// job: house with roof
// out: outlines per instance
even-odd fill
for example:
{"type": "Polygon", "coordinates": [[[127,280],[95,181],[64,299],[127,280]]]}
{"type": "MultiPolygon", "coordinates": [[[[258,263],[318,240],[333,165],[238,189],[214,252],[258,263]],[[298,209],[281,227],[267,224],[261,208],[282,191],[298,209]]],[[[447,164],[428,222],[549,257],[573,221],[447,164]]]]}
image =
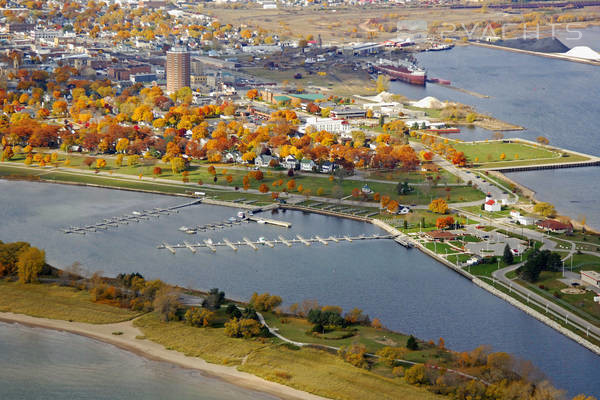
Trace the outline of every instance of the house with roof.
{"type": "Polygon", "coordinates": [[[326,161],[322,163],[320,167],[320,171],[323,173],[331,173],[333,172],[335,168],[335,164],[334,163],[329,161],[326,161]]]}
{"type": "Polygon", "coordinates": [[[312,160],[308,159],[303,159],[300,164],[300,170],[303,171],[309,172],[313,172],[316,167],[316,163],[312,160]]]}
{"type": "Polygon", "coordinates": [[[362,193],[368,194],[372,194],[373,192],[373,191],[366,183],[361,189],[362,193]]]}
{"type": "Polygon", "coordinates": [[[225,158],[227,162],[245,163],[240,152],[236,151],[233,151],[225,153],[225,158]]]}
{"type": "Polygon", "coordinates": [[[532,217],[524,216],[518,211],[514,210],[510,212],[510,217],[516,222],[521,225],[531,225],[535,224],[536,220],[536,218],[532,217]]]}
{"type": "Polygon", "coordinates": [[[540,229],[545,231],[559,234],[564,233],[571,234],[573,231],[573,226],[569,223],[562,223],[562,222],[550,219],[540,221],[536,222],[536,226],[540,229]]]}
{"type": "Polygon", "coordinates": [[[401,205],[398,207],[397,214],[404,215],[408,214],[410,211],[410,207],[401,205]]]}
{"type": "Polygon", "coordinates": [[[439,230],[434,230],[426,233],[426,235],[430,240],[439,241],[451,241],[456,240],[457,236],[458,235],[449,231],[439,230]]]}
{"type": "Polygon", "coordinates": [[[256,157],[254,161],[256,166],[261,167],[269,167],[271,163],[273,160],[278,161],[277,158],[270,155],[265,154],[259,155],[261,156],[256,157]]]}
{"type": "Polygon", "coordinates": [[[293,169],[296,170],[300,168],[300,163],[295,156],[290,154],[286,157],[280,161],[280,165],[285,168],[289,169],[293,169]]]}
{"type": "Polygon", "coordinates": [[[484,207],[485,211],[490,212],[494,212],[501,211],[502,206],[500,201],[493,199],[490,193],[488,193],[485,200],[484,207]]]}

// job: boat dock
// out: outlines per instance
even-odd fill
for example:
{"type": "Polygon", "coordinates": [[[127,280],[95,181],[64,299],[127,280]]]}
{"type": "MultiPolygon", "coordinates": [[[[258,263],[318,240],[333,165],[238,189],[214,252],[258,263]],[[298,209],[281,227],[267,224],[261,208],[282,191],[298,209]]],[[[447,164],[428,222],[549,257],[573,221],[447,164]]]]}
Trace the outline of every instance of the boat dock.
{"type": "Polygon", "coordinates": [[[248,216],[247,219],[254,222],[261,223],[262,220],[264,223],[287,228],[289,228],[293,225],[289,222],[283,221],[266,218],[264,218],[253,216],[248,216]]]}
{"type": "Polygon", "coordinates": [[[200,203],[202,200],[197,200],[179,205],[166,208],[155,208],[150,210],[134,211],[128,215],[113,217],[109,218],[105,218],[100,222],[94,224],[83,226],[71,226],[60,230],[66,234],[74,233],[79,234],[85,234],[91,232],[95,232],[99,230],[106,230],[109,228],[117,228],[121,225],[129,224],[129,222],[140,222],[144,220],[150,220],[152,216],[158,218],[161,216],[165,216],[174,213],[178,213],[179,209],[200,203]]]}
{"type": "Polygon", "coordinates": [[[205,239],[201,244],[200,242],[193,244],[186,242],[182,244],[171,244],[163,243],[157,246],[158,249],[167,249],[174,255],[177,249],[187,249],[193,252],[198,248],[207,248],[215,253],[218,248],[227,247],[235,251],[242,246],[246,246],[256,251],[261,247],[266,247],[273,248],[277,245],[281,244],[290,247],[294,244],[303,244],[308,247],[313,243],[319,243],[326,245],[331,242],[338,243],[341,241],[350,241],[348,242],[371,240],[394,239],[393,235],[375,235],[369,236],[362,235],[352,237],[348,236],[336,237],[331,236],[327,238],[317,236],[309,238],[305,238],[299,235],[293,239],[287,239],[281,236],[277,239],[269,240],[263,238],[253,241],[245,237],[240,241],[234,242],[224,238],[222,242],[215,242],[210,239],[205,239]]]}

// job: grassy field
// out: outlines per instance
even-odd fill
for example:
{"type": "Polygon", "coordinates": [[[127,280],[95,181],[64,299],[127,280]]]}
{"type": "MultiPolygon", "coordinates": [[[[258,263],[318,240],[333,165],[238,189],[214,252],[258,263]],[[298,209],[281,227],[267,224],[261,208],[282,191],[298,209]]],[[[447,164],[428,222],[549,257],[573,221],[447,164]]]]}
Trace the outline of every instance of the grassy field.
{"type": "Polygon", "coordinates": [[[564,263],[566,268],[570,268],[571,265],[573,265],[573,271],[579,271],[580,269],[587,270],[592,270],[600,272],[600,257],[589,254],[574,254],[574,256],[567,258],[564,263]]]}
{"type": "Polygon", "coordinates": [[[0,281],[0,311],[24,314],[36,317],[99,324],[120,322],[135,318],[140,314],[129,310],[108,305],[92,302],[89,292],[61,286],[45,284],[29,284],[11,283],[4,281],[0,281]]]}
{"type": "Polygon", "coordinates": [[[535,284],[531,284],[522,280],[517,280],[518,283],[543,296],[586,319],[596,324],[600,324],[600,304],[593,302],[594,292],[587,292],[584,294],[569,294],[561,293],[560,290],[569,286],[557,280],[562,277],[562,272],[542,271],[539,279],[535,284]]]}
{"type": "Polygon", "coordinates": [[[295,341],[309,343],[314,343],[338,347],[358,343],[364,344],[368,351],[373,353],[385,346],[397,346],[404,347],[408,338],[406,335],[370,327],[360,326],[351,327],[351,330],[339,330],[328,333],[324,335],[313,335],[311,331],[312,325],[304,319],[289,317],[281,318],[272,313],[262,313],[266,321],[270,326],[279,329],[279,333],[288,338],[295,341]],[[347,334],[352,334],[352,336],[345,338],[341,338],[347,334]]]}
{"type": "MultiPolygon", "coordinates": [[[[415,190],[409,194],[401,197],[396,194],[396,182],[387,183],[347,179],[331,181],[327,175],[320,177],[298,174],[293,177],[297,187],[290,191],[298,193],[298,189],[301,185],[303,190],[309,190],[311,195],[315,196],[322,192],[322,196],[331,197],[334,186],[341,186],[344,196],[350,196],[354,188],[361,188],[366,182],[373,191],[397,199],[403,204],[428,204],[432,198],[443,197],[450,197],[450,202],[458,202],[478,200],[482,198],[481,192],[469,186],[415,186],[415,190]]],[[[228,165],[216,166],[216,172],[214,176],[209,173],[207,164],[193,164],[189,169],[188,179],[192,185],[186,190],[193,190],[192,187],[200,187],[192,183],[202,182],[235,188],[243,187],[243,178],[251,171],[247,169],[235,169],[228,165]],[[226,180],[226,176],[231,176],[231,183],[226,180]]],[[[133,177],[141,175],[147,179],[153,177],[152,171],[155,165],[139,166],[116,166],[113,158],[106,156],[108,165],[99,176],[91,176],[88,181],[87,175],[73,176],[69,177],[62,172],[60,179],[75,182],[87,182],[100,184],[97,180],[101,176],[105,178],[111,178],[110,173],[117,174],[123,174],[133,177]]],[[[264,183],[273,191],[281,191],[290,179],[285,170],[264,170],[264,178],[260,182],[250,178],[249,183],[250,189],[258,189],[260,185],[264,183]],[[273,186],[274,182],[281,179],[285,183],[281,186],[273,186]]],[[[161,167],[162,172],[158,178],[182,182],[182,175],[173,173],[168,165],[161,163],[155,164],[161,167]]],[[[85,157],[80,155],[68,155],[74,173],[81,169],[87,171],[91,170],[83,164],[85,157]]],[[[58,172],[53,172],[33,166],[30,172],[24,174],[43,175],[44,179],[52,180],[58,172]]],[[[147,180],[139,182],[121,183],[119,187],[129,187],[143,185],[151,186],[162,184],[158,182],[151,182],[147,180]]],[[[186,189],[175,185],[168,189],[166,184],[161,190],[173,193],[184,193],[186,189]]],[[[21,162],[24,156],[20,155],[11,160],[17,165],[24,166],[21,162]]],[[[59,160],[64,160],[65,156],[60,156],[59,160]]],[[[240,189],[240,194],[245,192],[240,189]]]]}
{"type": "Polygon", "coordinates": [[[75,170],[71,172],[67,171],[60,171],[44,170],[37,168],[29,168],[25,169],[6,165],[0,165],[0,177],[18,177],[26,179],[37,179],[55,182],[91,184],[135,190],[155,191],[170,194],[183,194],[198,190],[206,193],[206,195],[220,200],[231,201],[243,198],[247,200],[255,200],[257,205],[272,203],[271,196],[245,192],[241,190],[237,192],[225,190],[209,189],[192,185],[184,185],[157,182],[153,181],[139,181],[109,176],[111,175],[93,175],[80,173],[75,170]]]}
{"type": "Polygon", "coordinates": [[[425,390],[406,384],[402,378],[390,378],[357,368],[343,361],[335,355],[314,349],[291,350],[275,339],[251,340],[230,338],[225,335],[223,328],[194,328],[181,322],[161,323],[154,314],[148,314],[136,320],[134,324],[139,327],[147,338],[161,344],[170,349],[176,350],[190,356],[198,356],[210,362],[231,365],[237,365],[240,370],[308,392],[335,399],[433,399],[438,397],[425,390]]]}
{"type": "Polygon", "coordinates": [[[456,150],[464,152],[468,160],[477,164],[486,165],[497,165],[505,163],[509,161],[525,161],[551,158],[559,160],[559,154],[541,147],[535,147],[532,145],[520,143],[508,143],[500,141],[492,141],[483,143],[455,143],[452,145],[456,150]],[[501,154],[505,154],[504,160],[501,159],[501,154]]]}

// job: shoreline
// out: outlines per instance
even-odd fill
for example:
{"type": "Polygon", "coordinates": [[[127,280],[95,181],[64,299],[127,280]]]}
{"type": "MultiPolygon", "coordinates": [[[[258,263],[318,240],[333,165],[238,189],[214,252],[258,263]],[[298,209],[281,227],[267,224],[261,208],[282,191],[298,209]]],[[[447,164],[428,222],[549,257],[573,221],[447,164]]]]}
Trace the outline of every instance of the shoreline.
{"type": "MultiPolygon", "coordinates": [[[[333,214],[329,212],[326,215],[370,223],[391,234],[397,236],[401,236],[411,243],[424,254],[430,257],[462,276],[489,293],[505,301],[546,325],[556,330],[560,333],[598,355],[600,355],[600,347],[588,341],[583,337],[557,324],[527,305],[518,300],[506,295],[482,281],[477,277],[458,267],[419,244],[414,242],[411,238],[383,221],[377,219],[362,217],[357,217],[340,213],[333,214]]],[[[184,362],[171,361],[169,357],[158,359],[161,360],[174,363],[183,367],[202,370],[205,369],[191,366],[184,362]]],[[[219,206],[230,207],[237,208],[240,204],[227,201],[219,201],[219,206]]],[[[93,184],[77,183],[66,183],[81,186],[89,186],[110,189],[113,187],[93,184]]],[[[308,209],[305,210],[294,207],[282,207],[297,210],[295,211],[308,212],[315,212],[314,210],[308,209]]],[[[214,375],[238,386],[238,383],[231,381],[227,379],[227,372],[224,376],[218,375],[214,375]]],[[[149,191],[129,188],[124,190],[147,192],[149,191]]],[[[257,379],[275,384],[274,382],[267,381],[250,374],[247,374],[257,379]]],[[[113,344],[114,337],[109,337],[105,340],[113,344]]],[[[224,368],[229,368],[238,373],[243,373],[230,367],[220,366],[224,368]]],[[[298,399],[306,399],[301,397],[287,397],[293,400],[298,399]]],[[[198,359],[203,363],[212,366],[217,364],[209,364],[202,359],[198,359]]],[[[316,397],[308,397],[307,399],[324,399],[318,396],[316,397]]],[[[135,352],[135,347],[133,349],[126,347],[123,349],[135,352]]],[[[209,373],[214,370],[209,368],[204,371],[209,373]]],[[[4,313],[0,313],[0,321],[2,321],[4,313]]],[[[176,194],[160,193],[166,195],[178,195],[176,194]]],[[[96,338],[91,332],[89,337],[96,338]]],[[[98,340],[105,341],[104,339],[98,337],[98,340]]],[[[179,194],[179,196],[187,196],[185,195],[179,194]]],[[[51,182],[54,183],[63,183],[61,182],[51,182]]],[[[317,212],[317,214],[326,214],[317,212]]]]}
{"type": "Polygon", "coordinates": [[[585,64],[597,66],[600,66],[600,61],[587,60],[582,58],[572,57],[563,54],[557,53],[546,53],[520,49],[478,42],[469,42],[470,45],[512,52],[531,55],[542,57],[555,59],[585,64]]]}
{"type": "Polygon", "coordinates": [[[204,376],[215,379],[219,379],[238,387],[267,394],[285,400],[325,400],[326,398],[296,389],[289,386],[266,380],[246,372],[239,371],[236,367],[209,363],[199,357],[191,357],[174,350],[169,350],[157,343],[146,339],[137,339],[136,336],[143,336],[143,332],[133,325],[133,320],[119,323],[107,324],[91,324],[34,317],[23,314],[0,312],[0,322],[25,325],[24,326],[67,332],[111,345],[152,361],[165,362],[184,368],[198,371],[204,376]],[[112,335],[117,331],[122,331],[123,335],[112,335]]]}

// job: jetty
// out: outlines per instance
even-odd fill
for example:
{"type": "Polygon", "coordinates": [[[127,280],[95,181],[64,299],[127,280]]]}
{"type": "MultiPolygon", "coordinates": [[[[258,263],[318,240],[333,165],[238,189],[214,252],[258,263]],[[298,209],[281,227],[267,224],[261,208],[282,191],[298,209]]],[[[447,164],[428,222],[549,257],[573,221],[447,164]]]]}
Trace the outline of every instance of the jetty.
{"type": "MultiPolygon", "coordinates": [[[[216,252],[216,248],[209,239],[205,239],[204,242],[205,246],[211,250],[211,251],[216,252]]],[[[189,248],[193,246],[185,246],[189,248]]]]}
{"type": "Polygon", "coordinates": [[[261,223],[258,221],[263,221],[264,223],[282,227],[289,228],[293,225],[289,222],[278,220],[253,216],[249,216],[246,218],[250,221],[253,221],[259,223],[261,223]]]}
{"type": "Polygon", "coordinates": [[[178,213],[179,209],[200,203],[202,200],[194,200],[194,201],[166,208],[155,208],[150,210],[134,211],[131,214],[103,219],[99,222],[94,224],[82,226],[72,226],[68,228],[62,228],[61,231],[66,234],[76,233],[77,234],[85,234],[89,232],[96,232],[99,230],[108,230],[108,228],[117,228],[121,225],[126,225],[132,222],[140,222],[144,220],[150,220],[152,216],[158,218],[161,216],[165,216],[174,213],[178,213]]]}
{"type": "Polygon", "coordinates": [[[247,238],[245,236],[243,239],[245,244],[247,245],[254,250],[256,250],[258,249],[256,245],[257,244],[260,242],[256,242],[254,243],[247,238]]]}
{"type": "Polygon", "coordinates": [[[309,238],[305,238],[297,234],[296,238],[291,239],[287,239],[280,235],[278,239],[270,240],[262,238],[253,241],[246,237],[239,241],[231,241],[227,239],[220,241],[214,241],[210,239],[204,239],[202,243],[199,242],[194,244],[186,242],[179,244],[171,244],[163,243],[157,246],[158,249],[166,249],[175,254],[177,249],[186,249],[195,253],[196,248],[206,248],[214,252],[219,248],[229,248],[235,251],[241,246],[246,246],[256,251],[261,247],[273,248],[277,245],[284,245],[290,247],[294,244],[302,244],[309,246],[313,243],[319,243],[325,245],[329,243],[338,243],[345,240],[351,242],[355,241],[378,240],[385,240],[394,239],[394,235],[378,235],[366,236],[362,235],[353,237],[348,236],[338,237],[331,236],[327,238],[316,236],[309,238]]]}
{"type": "Polygon", "coordinates": [[[232,250],[237,251],[238,249],[237,247],[226,238],[223,239],[223,240],[225,244],[231,248],[232,250]]]}

